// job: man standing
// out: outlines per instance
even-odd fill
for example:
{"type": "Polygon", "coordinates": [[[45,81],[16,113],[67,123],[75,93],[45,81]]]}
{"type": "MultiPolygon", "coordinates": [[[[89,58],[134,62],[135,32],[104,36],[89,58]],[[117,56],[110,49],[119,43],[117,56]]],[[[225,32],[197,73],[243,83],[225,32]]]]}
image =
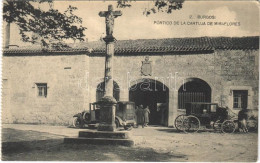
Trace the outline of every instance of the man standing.
{"type": "Polygon", "coordinates": [[[247,108],[243,108],[243,109],[239,111],[238,116],[238,126],[240,131],[247,133],[248,132],[247,125],[247,121],[248,119],[247,110],[248,112],[247,108]]]}
{"type": "Polygon", "coordinates": [[[149,117],[150,111],[147,105],[146,107],[143,111],[144,119],[144,126],[147,127],[149,122],[149,117]]]}
{"type": "Polygon", "coordinates": [[[141,125],[143,126],[144,122],[143,109],[142,105],[141,104],[138,108],[138,105],[136,111],[136,116],[137,120],[136,118],[137,122],[137,126],[138,128],[140,124],[141,125]]]}

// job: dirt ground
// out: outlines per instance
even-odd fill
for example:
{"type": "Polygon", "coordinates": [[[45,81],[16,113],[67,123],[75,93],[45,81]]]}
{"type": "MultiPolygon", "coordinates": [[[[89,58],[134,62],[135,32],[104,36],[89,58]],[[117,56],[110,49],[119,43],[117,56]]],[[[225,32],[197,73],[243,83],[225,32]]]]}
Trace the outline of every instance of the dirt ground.
{"type": "Polygon", "coordinates": [[[104,161],[179,161],[202,161],[206,162],[211,161],[225,162],[229,161],[236,162],[253,162],[257,161],[257,140],[258,136],[257,133],[250,133],[246,134],[242,133],[226,134],[211,132],[202,132],[190,134],[181,133],[172,128],[151,126],[144,128],[134,128],[130,132],[135,143],[134,147],[115,146],[87,145],[63,144],[63,137],[76,137],[79,130],[88,130],[86,129],[77,129],[60,126],[28,125],[12,125],[2,125],[2,160],[7,161],[19,160],[20,161],[104,161]]]}

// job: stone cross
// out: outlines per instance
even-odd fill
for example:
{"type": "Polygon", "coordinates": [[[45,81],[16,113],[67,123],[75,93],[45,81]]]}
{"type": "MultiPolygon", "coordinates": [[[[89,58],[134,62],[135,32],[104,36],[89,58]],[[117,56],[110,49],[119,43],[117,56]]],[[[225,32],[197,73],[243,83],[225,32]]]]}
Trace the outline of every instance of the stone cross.
{"type": "Polygon", "coordinates": [[[105,81],[104,97],[99,101],[98,102],[100,105],[100,122],[98,128],[99,131],[116,131],[115,118],[116,103],[117,103],[116,99],[114,99],[113,94],[113,66],[114,46],[114,42],[117,40],[113,37],[114,19],[117,17],[122,15],[121,11],[113,11],[113,9],[112,5],[108,5],[108,11],[103,11],[99,12],[99,16],[101,17],[105,17],[106,29],[106,36],[107,37],[103,38],[106,43],[106,48],[105,69],[105,74],[104,83],[105,81]]]}
{"type": "Polygon", "coordinates": [[[111,5],[108,6],[108,11],[103,11],[99,12],[99,16],[101,17],[105,17],[106,29],[106,34],[107,34],[104,40],[106,43],[106,50],[105,69],[105,76],[104,80],[105,84],[105,90],[104,95],[113,97],[113,65],[114,47],[114,43],[116,39],[113,37],[114,19],[115,18],[122,15],[122,12],[120,11],[113,11],[113,6],[111,5]]]}
{"type": "Polygon", "coordinates": [[[105,17],[106,29],[106,35],[109,36],[113,36],[114,20],[114,18],[118,18],[117,17],[122,15],[122,12],[120,11],[113,11],[113,6],[111,5],[108,6],[108,11],[103,11],[99,12],[99,16],[101,17],[105,17]]]}

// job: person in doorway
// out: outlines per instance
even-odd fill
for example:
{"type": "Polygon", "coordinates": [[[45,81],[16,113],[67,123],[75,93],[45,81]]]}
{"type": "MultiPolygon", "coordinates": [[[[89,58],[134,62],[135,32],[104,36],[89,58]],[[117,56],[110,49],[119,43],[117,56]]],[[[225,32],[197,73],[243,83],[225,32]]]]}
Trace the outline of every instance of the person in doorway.
{"type": "Polygon", "coordinates": [[[149,117],[150,111],[148,107],[149,106],[146,106],[143,111],[144,121],[144,122],[143,126],[147,127],[149,122],[149,117]]]}
{"type": "Polygon", "coordinates": [[[144,122],[143,113],[142,105],[138,106],[137,105],[136,112],[136,120],[137,126],[138,128],[140,124],[141,125],[143,126],[144,122]]]}

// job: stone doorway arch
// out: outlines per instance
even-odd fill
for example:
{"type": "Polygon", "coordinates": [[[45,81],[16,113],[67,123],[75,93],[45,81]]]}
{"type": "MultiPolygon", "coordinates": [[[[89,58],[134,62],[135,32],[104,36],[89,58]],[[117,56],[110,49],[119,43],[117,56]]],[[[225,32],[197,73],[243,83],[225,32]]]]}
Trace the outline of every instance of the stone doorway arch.
{"type": "Polygon", "coordinates": [[[167,126],[168,124],[169,101],[169,91],[168,87],[164,84],[157,80],[150,79],[146,78],[142,79],[140,79],[135,82],[129,89],[129,100],[135,102],[136,106],[143,105],[144,107],[148,106],[150,110],[149,124],[154,125],[163,125],[167,126]]]}
{"type": "Polygon", "coordinates": [[[178,109],[185,109],[185,103],[190,102],[211,102],[211,98],[212,90],[209,84],[205,81],[201,79],[197,78],[189,78],[187,79],[186,79],[184,84],[178,89],[178,109]]]}

